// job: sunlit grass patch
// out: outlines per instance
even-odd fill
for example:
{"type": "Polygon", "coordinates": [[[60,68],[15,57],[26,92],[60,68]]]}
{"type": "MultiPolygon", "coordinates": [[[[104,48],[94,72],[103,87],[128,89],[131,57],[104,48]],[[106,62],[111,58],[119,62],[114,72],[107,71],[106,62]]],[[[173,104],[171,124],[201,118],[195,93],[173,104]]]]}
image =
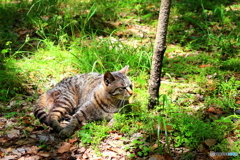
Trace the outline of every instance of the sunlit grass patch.
{"type": "Polygon", "coordinates": [[[6,66],[10,68],[12,67],[16,68],[18,74],[23,76],[25,78],[26,84],[37,86],[41,88],[48,88],[48,89],[62,79],[72,75],[77,72],[76,69],[71,61],[73,57],[72,55],[65,51],[62,51],[60,48],[52,46],[54,47],[50,49],[40,49],[36,52],[35,52],[33,56],[20,59],[8,59],[6,66]],[[14,64],[14,66],[11,65],[14,64]]]}
{"type": "MultiPolygon", "coordinates": [[[[56,45],[52,42],[48,40],[42,42],[41,47],[31,55],[16,59],[13,57],[6,59],[5,63],[6,69],[15,69],[16,73],[21,76],[25,78],[23,81],[30,85],[40,88],[48,89],[64,78],[78,74],[92,72],[98,72],[102,73],[108,71],[106,70],[113,71],[118,70],[119,68],[128,64],[130,65],[130,70],[129,74],[135,76],[142,76],[143,72],[135,72],[135,68],[132,66],[135,66],[140,69],[148,69],[150,64],[149,53],[142,51],[141,52],[141,48],[135,48],[122,44],[119,40],[113,43],[109,40],[105,39],[95,40],[90,41],[87,39],[77,39],[72,42],[70,46],[66,48],[66,47],[60,44],[56,45]]],[[[140,81],[141,85],[144,83],[140,81]]]]}

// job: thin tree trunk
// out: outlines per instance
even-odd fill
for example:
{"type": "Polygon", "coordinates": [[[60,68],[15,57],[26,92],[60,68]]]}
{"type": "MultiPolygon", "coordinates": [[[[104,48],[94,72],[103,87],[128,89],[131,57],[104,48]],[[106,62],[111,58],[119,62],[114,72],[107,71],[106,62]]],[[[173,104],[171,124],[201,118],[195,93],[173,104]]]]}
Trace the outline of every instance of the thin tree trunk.
{"type": "Polygon", "coordinates": [[[171,0],[161,0],[161,5],[159,15],[158,23],[157,32],[154,49],[154,54],[152,60],[151,72],[149,84],[149,91],[150,97],[148,107],[148,109],[152,109],[158,104],[159,100],[159,90],[161,83],[161,79],[162,63],[164,55],[164,53],[167,47],[166,46],[166,39],[168,23],[169,16],[171,4],[171,0]]]}

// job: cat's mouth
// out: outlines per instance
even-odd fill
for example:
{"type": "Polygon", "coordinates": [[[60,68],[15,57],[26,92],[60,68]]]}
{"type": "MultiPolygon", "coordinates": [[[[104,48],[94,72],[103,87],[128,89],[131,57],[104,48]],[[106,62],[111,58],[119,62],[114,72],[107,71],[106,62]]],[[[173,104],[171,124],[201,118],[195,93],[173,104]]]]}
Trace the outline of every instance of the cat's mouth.
{"type": "Polygon", "coordinates": [[[121,99],[126,100],[130,100],[128,99],[132,96],[125,96],[121,99]]]}
{"type": "Polygon", "coordinates": [[[122,97],[122,99],[127,100],[132,96],[133,92],[130,90],[131,91],[126,90],[126,94],[122,97]]]}
{"type": "Polygon", "coordinates": [[[127,94],[119,96],[117,96],[117,99],[122,100],[129,100],[129,98],[130,98],[132,94],[127,93],[127,94]]]}

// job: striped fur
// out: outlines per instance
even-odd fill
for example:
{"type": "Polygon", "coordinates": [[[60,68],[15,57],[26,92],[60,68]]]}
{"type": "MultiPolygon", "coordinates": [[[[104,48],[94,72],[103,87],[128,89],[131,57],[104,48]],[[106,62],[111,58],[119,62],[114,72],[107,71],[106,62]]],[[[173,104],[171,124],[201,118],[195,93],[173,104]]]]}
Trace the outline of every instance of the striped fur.
{"type": "Polygon", "coordinates": [[[91,73],[79,75],[72,77],[67,78],[58,83],[55,87],[49,90],[45,93],[41,95],[37,102],[35,107],[34,114],[41,122],[53,128],[56,132],[60,132],[60,136],[64,138],[69,136],[79,127],[83,125],[88,121],[97,120],[103,120],[101,119],[111,120],[114,113],[118,112],[120,108],[127,104],[128,104],[128,99],[132,94],[132,86],[131,82],[126,75],[129,66],[125,66],[124,68],[119,71],[113,72],[107,72],[103,75],[98,73],[91,73]],[[61,127],[59,122],[64,119],[70,119],[69,124],[64,128],[61,127]]]}

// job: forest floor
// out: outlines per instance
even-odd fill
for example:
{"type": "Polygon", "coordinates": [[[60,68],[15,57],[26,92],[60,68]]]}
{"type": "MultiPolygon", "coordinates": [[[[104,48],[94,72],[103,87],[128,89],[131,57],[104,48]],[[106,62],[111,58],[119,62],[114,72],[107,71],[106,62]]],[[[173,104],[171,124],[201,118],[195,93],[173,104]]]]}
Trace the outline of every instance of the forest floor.
{"type": "MultiPolygon", "coordinates": [[[[165,153],[166,154],[153,153],[149,155],[136,156],[130,157],[131,153],[137,153],[138,149],[131,151],[127,151],[126,148],[131,146],[131,142],[140,138],[146,137],[148,135],[143,132],[133,133],[130,137],[118,131],[110,130],[107,137],[103,141],[98,144],[97,149],[92,148],[91,146],[82,144],[79,138],[70,138],[66,140],[61,139],[58,137],[58,133],[53,132],[50,128],[39,124],[35,124],[36,119],[33,116],[32,109],[34,105],[34,102],[31,97],[22,95],[10,101],[8,106],[6,106],[9,114],[0,117],[0,128],[1,132],[0,141],[0,160],[37,160],[41,159],[46,160],[52,159],[57,160],[73,160],[77,159],[82,160],[82,159],[99,160],[121,160],[130,159],[143,160],[147,159],[152,160],[161,160],[184,159],[182,156],[183,153],[191,152],[196,160],[211,160],[208,150],[205,144],[203,144],[201,150],[192,151],[184,147],[173,147],[171,150],[171,154],[165,153]]],[[[228,158],[225,156],[215,156],[215,159],[219,160],[228,158]]],[[[150,147],[154,150],[158,148],[158,144],[154,144],[150,147]]],[[[160,143],[166,143],[163,138],[160,143]]],[[[4,107],[2,103],[0,107],[4,107]]],[[[216,142],[211,142],[210,138],[210,144],[216,142]]],[[[231,138],[229,141],[233,141],[231,138]]]]}

